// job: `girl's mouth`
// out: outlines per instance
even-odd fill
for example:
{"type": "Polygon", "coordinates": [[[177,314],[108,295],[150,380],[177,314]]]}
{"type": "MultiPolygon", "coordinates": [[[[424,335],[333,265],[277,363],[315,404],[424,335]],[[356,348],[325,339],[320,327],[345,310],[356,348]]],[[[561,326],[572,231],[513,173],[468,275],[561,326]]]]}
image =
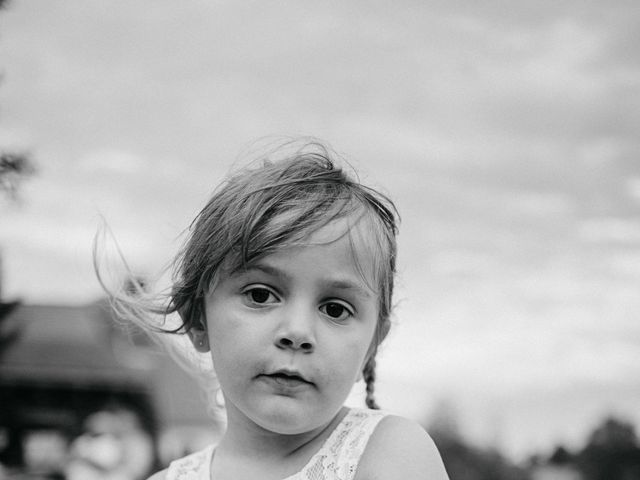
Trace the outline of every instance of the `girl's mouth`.
{"type": "Polygon", "coordinates": [[[259,375],[265,380],[272,385],[288,388],[292,388],[313,385],[313,383],[308,380],[298,372],[280,370],[272,373],[259,375]]]}

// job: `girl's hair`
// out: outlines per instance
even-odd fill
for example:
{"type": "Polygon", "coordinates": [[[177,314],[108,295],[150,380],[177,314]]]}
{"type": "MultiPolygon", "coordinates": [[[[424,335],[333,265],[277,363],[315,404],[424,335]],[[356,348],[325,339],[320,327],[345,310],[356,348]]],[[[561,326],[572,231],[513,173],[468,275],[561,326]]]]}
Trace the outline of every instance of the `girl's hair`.
{"type": "MultiPolygon", "coordinates": [[[[164,306],[154,311],[165,316],[177,312],[182,320],[178,328],[162,330],[168,333],[184,333],[203,322],[204,299],[222,272],[234,271],[261,257],[291,246],[304,245],[310,235],[327,224],[339,218],[356,219],[348,233],[354,249],[354,258],[358,261],[357,248],[364,247],[371,251],[374,260],[372,289],[377,292],[379,300],[377,325],[362,374],[366,384],[366,403],[369,408],[378,408],[374,398],[375,358],[378,346],[389,332],[397,247],[396,242],[398,214],[393,202],[382,193],[361,184],[357,178],[349,175],[333,161],[329,149],[316,140],[291,151],[292,143],[270,152],[257,166],[250,166],[231,176],[217,188],[212,197],[191,224],[186,242],[173,262],[173,285],[164,306]],[[273,156],[285,157],[274,161],[273,156]]],[[[140,313],[139,302],[133,310],[127,297],[119,296],[115,299],[116,311],[129,317],[140,313]]],[[[362,265],[357,266],[364,276],[362,265]]]]}

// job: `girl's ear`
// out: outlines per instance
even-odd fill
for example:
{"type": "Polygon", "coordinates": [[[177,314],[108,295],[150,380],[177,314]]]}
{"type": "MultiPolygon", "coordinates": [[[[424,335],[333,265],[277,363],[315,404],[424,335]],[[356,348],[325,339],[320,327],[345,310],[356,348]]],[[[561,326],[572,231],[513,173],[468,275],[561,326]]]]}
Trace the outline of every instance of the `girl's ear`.
{"type": "Polygon", "coordinates": [[[188,331],[188,335],[194,347],[197,351],[201,353],[207,353],[210,349],[208,336],[206,328],[203,328],[202,324],[193,327],[188,331]]]}
{"type": "Polygon", "coordinates": [[[182,307],[178,309],[178,313],[182,320],[184,326],[193,325],[188,329],[187,333],[193,345],[198,352],[205,353],[210,350],[208,336],[206,326],[206,319],[203,311],[197,308],[199,304],[194,304],[187,300],[182,307]],[[191,321],[191,318],[197,318],[197,321],[191,321]]]}
{"type": "Polygon", "coordinates": [[[203,313],[202,313],[199,318],[191,328],[187,332],[192,343],[197,351],[201,353],[205,353],[211,350],[210,349],[207,329],[206,326],[206,320],[203,313]]]}

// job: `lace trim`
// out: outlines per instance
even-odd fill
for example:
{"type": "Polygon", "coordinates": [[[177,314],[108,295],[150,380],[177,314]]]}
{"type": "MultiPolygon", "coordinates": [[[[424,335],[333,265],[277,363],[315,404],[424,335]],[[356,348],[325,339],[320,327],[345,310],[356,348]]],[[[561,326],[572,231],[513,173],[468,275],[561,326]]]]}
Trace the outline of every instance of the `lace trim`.
{"type": "Polygon", "coordinates": [[[210,466],[214,448],[214,444],[202,450],[172,462],[169,466],[167,473],[167,480],[210,480],[210,466]]]}
{"type": "MultiPolygon", "coordinates": [[[[386,414],[377,410],[351,409],[335,428],[319,450],[300,471],[284,480],[353,480],[360,459],[369,439],[379,422],[386,414]]],[[[170,464],[167,475],[167,480],[210,480],[210,467],[214,446],[210,446],[205,449],[175,461],[170,464]]]]}
{"type": "Polygon", "coordinates": [[[318,451],[301,471],[284,480],[352,480],[355,475],[360,459],[369,439],[379,422],[387,414],[376,410],[351,409],[318,451]]]}

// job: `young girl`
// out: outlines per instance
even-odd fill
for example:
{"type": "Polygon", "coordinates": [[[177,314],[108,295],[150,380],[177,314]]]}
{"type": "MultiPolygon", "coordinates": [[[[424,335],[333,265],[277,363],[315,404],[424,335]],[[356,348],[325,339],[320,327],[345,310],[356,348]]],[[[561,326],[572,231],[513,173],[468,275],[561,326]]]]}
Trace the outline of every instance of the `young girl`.
{"type": "MultiPolygon", "coordinates": [[[[186,332],[197,352],[210,354],[225,404],[227,428],[219,444],[171,463],[169,468],[152,476],[150,480],[210,480],[447,479],[440,457],[428,434],[414,422],[379,411],[374,399],[375,359],[377,348],[389,331],[396,255],[397,216],[394,205],[382,194],[357,182],[334,164],[327,149],[314,142],[276,162],[266,159],[259,167],[247,168],[224,182],[191,225],[190,236],[177,259],[173,288],[163,314],[177,312],[183,322],[178,333],[186,332]],[[366,384],[366,410],[342,406],[355,382],[362,378],[366,384]]],[[[120,300],[119,307],[126,309],[126,300],[120,300]]]]}

